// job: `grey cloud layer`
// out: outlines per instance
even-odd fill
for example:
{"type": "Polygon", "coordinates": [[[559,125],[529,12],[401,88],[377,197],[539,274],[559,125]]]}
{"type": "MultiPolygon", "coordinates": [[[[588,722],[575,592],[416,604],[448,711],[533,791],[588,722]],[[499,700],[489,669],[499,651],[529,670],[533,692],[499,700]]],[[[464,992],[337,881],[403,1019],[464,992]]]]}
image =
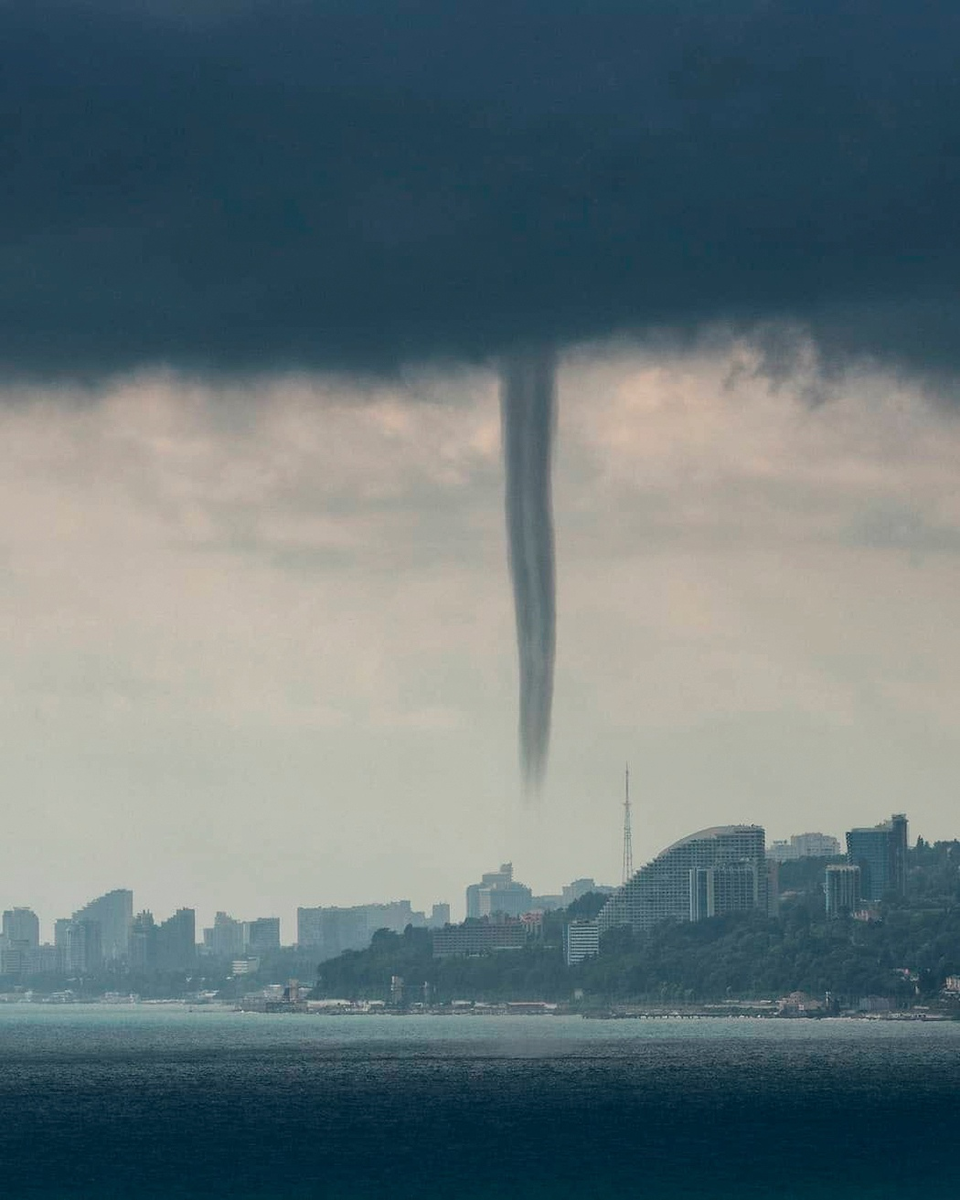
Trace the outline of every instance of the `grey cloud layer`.
{"type": "Polygon", "coordinates": [[[307,367],[383,369],[405,360],[486,356],[516,342],[569,341],[656,326],[684,330],[709,321],[797,320],[809,324],[828,350],[892,354],[931,366],[951,366],[956,354],[960,137],[960,15],[954,3],[729,0],[721,7],[681,0],[637,4],[524,0],[293,2],[128,5],[104,0],[11,0],[0,9],[4,61],[0,134],[0,361],[15,374],[102,373],[149,361],[235,370],[307,367]]]}

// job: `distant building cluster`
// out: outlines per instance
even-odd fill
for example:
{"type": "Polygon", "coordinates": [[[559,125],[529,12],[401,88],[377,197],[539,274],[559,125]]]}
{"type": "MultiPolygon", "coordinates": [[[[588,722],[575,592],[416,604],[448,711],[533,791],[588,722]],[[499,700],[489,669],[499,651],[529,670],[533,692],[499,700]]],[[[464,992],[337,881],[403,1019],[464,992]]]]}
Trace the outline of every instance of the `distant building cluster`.
{"type": "Polygon", "coordinates": [[[409,900],[400,900],[395,902],[344,907],[333,906],[301,907],[297,909],[297,945],[317,951],[319,960],[331,959],[346,950],[366,949],[377,929],[386,929],[400,934],[409,926],[416,928],[439,928],[450,922],[449,904],[435,904],[428,918],[424,912],[413,910],[409,900]]]}
{"type": "Polygon", "coordinates": [[[893,814],[890,819],[875,826],[851,829],[846,835],[846,862],[826,866],[824,886],[826,914],[831,917],[856,916],[869,919],[872,907],[889,895],[903,895],[906,890],[906,870],[908,823],[905,814],[893,814]]]}
{"type": "Polygon", "coordinates": [[[69,917],[55,920],[53,944],[39,941],[39,919],[29,908],[15,908],[4,913],[0,946],[0,972],[5,974],[70,973],[81,976],[97,972],[106,964],[125,961],[129,952],[132,917],[132,891],[118,888],[92,901],[69,917]]]}
{"type": "MultiPolygon", "coordinates": [[[[907,817],[896,814],[876,826],[851,829],[846,835],[846,854],[841,857],[838,839],[822,833],[803,833],[765,846],[765,830],[759,825],[726,825],[700,830],[672,844],[615,888],[581,877],[550,895],[534,895],[530,887],[514,878],[513,863],[504,863],[466,888],[466,921],[452,925],[448,903],[436,903],[429,914],[413,909],[410,901],[298,908],[296,946],[323,962],[347,951],[367,948],[378,929],[400,934],[409,927],[431,931],[434,957],[443,958],[520,950],[541,938],[548,914],[592,895],[587,912],[563,923],[563,957],[570,967],[600,953],[602,935],[622,926],[642,933],[662,922],[694,922],[739,912],[777,913],[779,867],[808,858],[837,860],[826,864],[823,888],[827,916],[870,918],[878,901],[906,889],[907,817]]],[[[282,949],[280,919],[270,915],[242,921],[221,910],[197,943],[195,910],[185,907],[158,923],[150,911],[134,912],[132,891],[116,888],[55,923],[53,943],[41,943],[39,917],[27,906],[4,910],[0,930],[0,974],[18,976],[53,973],[84,977],[121,965],[136,974],[192,971],[204,957],[228,964],[234,977],[256,972],[263,958],[282,949]]]]}
{"type": "Polygon", "coordinates": [[[774,840],[767,850],[767,856],[779,863],[812,857],[836,857],[842,853],[839,839],[816,831],[793,835],[787,840],[774,840]]]}
{"type": "Polygon", "coordinates": [[[469,885],[466,890],[466,916],[468,920],[491,916],[498,913],[518,918],[522,913],[532,910],[533,898],[531,888],[514,880],[512,863],[504,863],[497,871],[484,874],[479,883],[469,885]]]}

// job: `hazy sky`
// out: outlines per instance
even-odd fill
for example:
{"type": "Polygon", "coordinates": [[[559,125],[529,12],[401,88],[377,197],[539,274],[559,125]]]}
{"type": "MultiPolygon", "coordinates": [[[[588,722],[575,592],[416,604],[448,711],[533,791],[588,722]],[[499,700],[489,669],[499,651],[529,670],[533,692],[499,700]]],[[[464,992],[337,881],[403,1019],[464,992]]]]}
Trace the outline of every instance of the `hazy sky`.
{"type": "Polygon", "coordinates": [[[561,421],[556,485],[560,627],[553,760],[541,802],[522,801],[516,763],[516,674],[512,606],[506,572],[496,382],[490,373],[421,375],[361,392],[344,381],[287,379],[253,393],[222,394],[168,375],[123,379],[97,395],[21,394],[0,409],[2,692],[7,801],[0,855],[0,902],[34,904],[47,922],[110,886],[129,886],[160,915],[187,903],[207,922],[217,907],[245,916],[280,912],[289,939],[295,906],[409,897],[419,906],[444,898],[460,909],[464,885],[506,858],[535,890],[554,890],[579,874],[618,882],[623,761],[632,762],[637,861],[693,829],[720,822],[763,822],[772,838],[814,828],[834,833],[906,809],[915,835],[955,835],[960,643],[955,617],[960,568],[959,422],[890,376],[862,374],[822,387],[812,352],[790,383],[771,383],[750,347],[734,341],[679,358],[612,345],[568,357],[560,371],[561,421]]]}
{"type": "Polygon", "coordinates": [[[7,803],[0,841],[0,904],[34,904],[48,924],[100,891],[129,884],[160,918],[181,903],[243,917],[280,912],[290,941],[295,906],[405,897],[462,905],[463,886],[507,857],[538,892],[585,874],[618,882],[622,764],[632,762],[638,861],[704,824],[759,820],[773,836],[873,821],[904,808],[916,835],[953,836],[957,747],[958,377],[960,11],[952,0],[728,0],[720,9],[697,0],[243,0],[11,0],[1,6],[0,155],[0,646],[7,803]],[[538,804],[519,796],[513,608],[506,573],[495,363],[501,355],[549,344],[561,358],[557,474],[558,655],[550,778],[538,804]]]}

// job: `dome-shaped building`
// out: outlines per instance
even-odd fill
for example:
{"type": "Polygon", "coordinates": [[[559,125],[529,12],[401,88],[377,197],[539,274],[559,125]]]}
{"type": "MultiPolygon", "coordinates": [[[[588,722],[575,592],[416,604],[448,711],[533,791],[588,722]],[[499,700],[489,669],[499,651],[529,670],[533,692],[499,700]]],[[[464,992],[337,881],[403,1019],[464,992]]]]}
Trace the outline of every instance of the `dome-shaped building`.
{"type": "Polygon", "coordinates": [[[600,933],[626,924],[638,932],[664,921],[692,921],[729,912],[757,909],[768,912],[770,901],[764,828],[754,825],[731,825],[703,829],[676,842],[639,870],[608,899],[598,918],[600,933]]]}

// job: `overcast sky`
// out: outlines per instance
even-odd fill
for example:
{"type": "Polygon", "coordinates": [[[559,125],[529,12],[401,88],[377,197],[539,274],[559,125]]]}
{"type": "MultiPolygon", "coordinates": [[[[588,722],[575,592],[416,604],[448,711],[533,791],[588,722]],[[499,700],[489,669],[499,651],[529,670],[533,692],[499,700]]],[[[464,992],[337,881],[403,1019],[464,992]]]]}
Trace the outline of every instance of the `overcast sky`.
{"type": "Polygon", "coordinates": [[[34,904],[46,923],[108,887],[128,886],[159,915],[192,904],[204,922],[220,907],[244,917],[280,912],[289,938],[296,906],[410,897],[418,907],[446,899],[459,911],[464,885],[506,858],[536,891],[553,891],[580,874],[618,883],[623,762],[632,763],[637,861],[686,833],[717,822],[762,822],[771,838],[815,828],[834,833],[905,809],[915,836],[957,834],[960,526],[958,419],[882,373],[818,384],[813,352],[790,383],[770,383],[748,345],[729,342],[678,358],[613,344],[568,356],[560,371],[560,456],[556,478],[560,631],[552,765],[541,801],[522,800],[516,764],[516,674],[512,606],[506,571],[496,381],[491,372],[410,375],[400,384],[362,390],[338,380],[283,379],[256,393],[220,392],[167,375],[124,378],[97,395],[21,394],[0,410],[2,689],[7,802],[0,856],[3,904],[34,904]]]}
{"type": "Polygon", "coordinates": [[[702,825],[758,820],[773,837],[909,814],[914,835],[955,836],[957,634],[960,201],[960,13],[954,0],[727,0],[722,9],[693,0],[243,0],[10,0],[0,6],[0,164],[0,650],[7,802],[0,840],[0,904],[33,904],[48,924],[104,889],[126,885],[161,918],[179,904],[246,917],[279,913],[290,941],[294,907],[401,897],[462,907],[463,886],[506,858],[537,892],[585,874],[618,883],[623,762],[635,780],[637,861],[702,825]],[[519,794],[514,614],[506,571],[496,361],[531,346],[556,351],[561,364],[556,498],[559,644],[548,786],[537,802],[519,794]]]}

